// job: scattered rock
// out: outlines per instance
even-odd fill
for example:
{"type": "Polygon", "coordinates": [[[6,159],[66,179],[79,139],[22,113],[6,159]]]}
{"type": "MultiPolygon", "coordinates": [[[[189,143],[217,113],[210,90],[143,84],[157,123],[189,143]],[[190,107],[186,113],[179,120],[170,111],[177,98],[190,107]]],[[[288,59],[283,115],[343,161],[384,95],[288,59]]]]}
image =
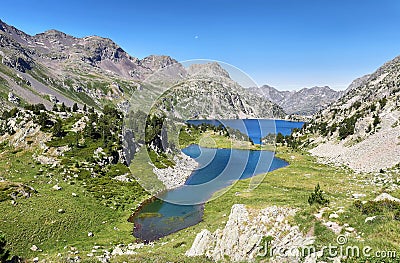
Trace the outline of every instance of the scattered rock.
{"type": "Polygon", "coordinates": [[[72,193],[73,198],[74,197],[78,197],[79,196],[75,193],[72,193]]]}
{"type": "Polygon", "coordinates": [[[39,262],[39,258],[37,257],[36,257],[32,259],[34,263],[35,261],[35,263],[39,262]]]}
{"type": "Polygon", "coordinates": [[[88,232],[88,237],[93,237],[94,236],[93,232],[88,232]]]}
{"type": "Polygon", "coordinates": [[[365,194],[353,193],[352,196],[352,198],[357,199],[359,199],[365,197],[367,196],[365,194]]]}
{"type": "Polygon", "coordinates": [[[339,215],[335,213],[329,215],[329,219],[335,219],[339,218],[339,215]]]}
{"type": "Polygon", "coordinates": [[[74,256],[76,257],[69,257],[67,258],[68,262],[74,263],[78,263],[81,262],[81,258],[78,256],[74,256]]]}
{"type": "Polygon", "coordinates": [[[365,219],[365,223],[371,222],[375,220],[377,216],[370,216],[372,217],[368,217],[365,219]]]}
{"type": "Polygon", "coordinates": [[[129,250],[134,250],[139,249],[144,247],[144,244],[142,243],[138,243],[136,244],[129,244],[128,247],[129,250]]]}
{"type": "Polygon", "coordinates": [[[65,210],[61,209],[58,209],[58,213],[65,213],[65,210]]]}
{"type": "Polygon", "coordinates": [[[127,176],[130,174],[122,174],[124,175],[120,175],[113,178],[115,180],[122,182],[130,182],[133,180],[127,176]]]}
{"type": "Polygon", "coordinates": [[[36,245],[32,245],[30,249],[30,250],[35,252],[39,250],[39,249],[36,245]]]}
{"type": "Polygon", "coordinates": [[[39,156],[34,156],[34,159],[42,164],[46,165],[50,165],[54,167],[59,164],[59,161],[56,159],[52,157],[41,155],[37,155],[39,156]]]}
{"type": "Polygon", "coordinates": [[[347,227],[346,226],[345,231],[349,232],[353,232],[356,230],[352,227],[347,227]]]}
{"type": "Polygon", "coordinates": [[[58,191],[62,189],[63,188],[57,185],[55,185],[51,188],[58,191]]]}
{"type": "Polygon", "coordinates": [[[324,225],[333,231],[334,233],[339,234],[341,232],[342,228],[338,223],[329,221],[328,222],[324,222],[323,225],[324,225]]]}
{"type": "Polygon", "coordinates": [[[400,199],[394,197],[386,193],[383,193],[381,194],[374,199],[374,201],[378,201],[387,200],[396,202],[400,202],[400,199]]]}
{"type": "Polygon", "coordinates": [[[198,167],[198,163],[193,159],[186,155],[182,153],[179,155],[174,157],[175,167],[170,167],[163,169],[159,169],[155,167],[153,168],[153,172],[157,175],[158,179],[163,182],[163,183],[167,189],[172,189],[180,186],[184,184],[189,176],[191,175],[193,170],[194,170],[198,167]]]}
{"type": "Polygon", "coordinates": [[[113,255],[123,255],[124,253],[122,249],[118,246],[116,247],[115,247],[111,254],[111,255],[115,256],[113,255]]]}

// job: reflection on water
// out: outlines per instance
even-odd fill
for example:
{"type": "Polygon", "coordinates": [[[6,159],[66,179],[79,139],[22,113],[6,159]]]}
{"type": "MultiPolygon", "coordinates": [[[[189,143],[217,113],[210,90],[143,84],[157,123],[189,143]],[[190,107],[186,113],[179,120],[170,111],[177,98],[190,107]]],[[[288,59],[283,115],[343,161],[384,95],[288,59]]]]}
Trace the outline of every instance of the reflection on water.
{"type": "Polygon", "coordinates": [[[191,145],[182,151],[200,163],[200,169],[194,171],[183,186],[164,193],[160,198],[170,202],[166,202],[158,199],[144,206],[134,219],[134,236],[146,241],[151,241],[196,224],[202,220],[203,210],[203,205],[211,196],[215,192],[230,185],[236,180],[248,178],[254,175],[277,169],[288,164],[284,161],[274,157],[274,153],[267,151],[234,150],[230,149],[215,149],[203,148],[196,145],[191,145]],[[210,156],[214,156],[210,162],[210,156]]]}

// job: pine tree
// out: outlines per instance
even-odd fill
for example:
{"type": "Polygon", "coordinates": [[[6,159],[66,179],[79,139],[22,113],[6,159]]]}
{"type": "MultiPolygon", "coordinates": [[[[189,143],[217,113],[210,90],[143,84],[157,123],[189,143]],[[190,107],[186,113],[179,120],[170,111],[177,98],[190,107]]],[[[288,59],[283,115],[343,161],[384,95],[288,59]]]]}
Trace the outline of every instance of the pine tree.
{"type": "Polygon", "coordinates": [[[66,112],[66,105],[63,103],[65,102],[63,102],[60,109],[61,112],[66,112]]]}
{"type": "Polygon", "coordinates": [[[57,120],[53,127],[53,136],[58,137],[62,137],[64,133],[64,132],[62,128],[62,121],[59,119],[57,119],[57,120]]]}
{"type": "Polygon", "coordinates": [[[57,112],[58,111],[58,107],[57,104],[54,104],[52,110],[52,111],[57,112]]]}
{"type": "Polygon", "coordinates": [[[73,112],[77,112],[79,109],[79,108],[77,104],[78,103],[74,103],[72,109],[73,112]]]}
{"type": "Polygon", "coordinates": [[[87,106],[88,105],[84,104],[83,109],[84,112],[87,112],[87,106]]]}
{"type": "Polygon", "coordinates": [[[320,205],[324,205],[324,206],[329,204],[330,202],[328,199],[323,196],[323,192],[320,188],[319,182],[314,190],[314,192],[310,194],[309,199],[308,197],[308,202],[310,206],[316,203],[320,205]]]}

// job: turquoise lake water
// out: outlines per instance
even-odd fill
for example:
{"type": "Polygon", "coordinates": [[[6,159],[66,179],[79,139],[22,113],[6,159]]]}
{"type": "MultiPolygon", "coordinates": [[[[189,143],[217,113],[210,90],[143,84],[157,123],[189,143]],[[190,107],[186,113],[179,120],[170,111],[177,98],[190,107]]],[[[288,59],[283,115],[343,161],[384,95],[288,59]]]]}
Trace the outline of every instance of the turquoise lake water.
{"type": "Polygon", "coordinates": [[[254,143],[259,144],[261,139],[269,134],[276,134],[280,133],[284,135],[290,135],[293,129],[296,128],[301,129],[305,122],[298,122],[281,120],[265,119],[254,119],[232,120],[225,120],[188,120],[187,123],[198,125],[204,123],[211,124],[215,126],[219,126],[220,124],[239,130],[250,137],[254,143]]]}
{"type": "MultiPolygon", "coordinates": [[[[144,205],[137,215],[133,218],[134,226],[134,236],[146,241],[151,241],[196,224],[202,220],[203,212],[203,204],[217,191],[232,185],[235,181],[248,178],[258,174],[262,174],[288,165],[288,163],[274,156],[274,152],[268,151],[241,150],[233,149],[216,149],[199,147],[198,145],[192,145],[182,150],[182,152],[194,159],[199,163],[199,167],[195,170],[187,180],[185,185],[162,194],[156,199],[148,204],[144,205]]],[[[290,122],[265,120],[265,122],[257,120],[251,120],[244,122],[240,120],[229,121],[229,127],[241,129],[245,128],[246,133],[250,137],[263,136],[264,132],[267,132],[264,136],[272,132],[268,125],[274,125],[273,132],[279,131],[285,135],[290,134],[292,128],[302,128],[296,123],[294,124],[290,122]]]]}

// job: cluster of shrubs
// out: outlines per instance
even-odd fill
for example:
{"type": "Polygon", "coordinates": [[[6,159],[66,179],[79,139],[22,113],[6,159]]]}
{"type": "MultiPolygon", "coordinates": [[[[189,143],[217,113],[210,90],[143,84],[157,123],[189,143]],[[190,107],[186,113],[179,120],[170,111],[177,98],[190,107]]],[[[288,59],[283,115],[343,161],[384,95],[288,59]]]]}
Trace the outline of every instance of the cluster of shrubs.
{"type": "MultiPolygon", "coordinates": [[[[276,143],[278,144],[287,145],[287,146],[292,148],[295,149],[299,146],[300,142],[300,140],[297,140],[296,137],[293,136],[293,134],[298,132],[300,130],[296,128],[295,128],[290,135],[288,135],[284,136],[283,134],[279,132],[276,136],[276,143]]],[[[266,139],[271,135],[267,135],[268,136],[264,138],[266,139]]]]}
{"type": "Polygon", "coordinates": [[[400,220],[400,203],[391,200],[385,199],[384,200],[376,201],[368,201],[364,203],[359,200],[354,201],[354,205],[362,214],[367,215],[375,215],[384,213],[388,213],[392,214],[393,219],[396,220],[400,220]]]}
{"type": "Polygon", "coordinates": [[[326,122],[322,121],[321,117],[322,116],[317,116],[316,121],[311,121],[307,128],[308,132],[314,133],[318,132],[320,135],[325,136],[331,135],[338,130],[339,139],[344,140],[349,136],[355,134],[355,126],[358,120],[363,117],[367,113],[373,113],[373,122],[367,126],[366,132],[369,133],[377,128],[381,121],[377,112],[377,110],[381,110],[387,105],[388,99],[385,97],[372,104],[362,109],[362,102],[358,101],[353,103],[350,108],[344,111],[344,112],[338,109],[331,109],[332,117],[334,120],[339,111],[343,114],[350,113],[354,110],[357,112],[349,117],[344,118],[340,123],[334,123],[330,125],[326,122]],[[320,119],[318,122],[318,117],[320,119]],[[379,107],[377,106],[379,103],[379,107]]]}

